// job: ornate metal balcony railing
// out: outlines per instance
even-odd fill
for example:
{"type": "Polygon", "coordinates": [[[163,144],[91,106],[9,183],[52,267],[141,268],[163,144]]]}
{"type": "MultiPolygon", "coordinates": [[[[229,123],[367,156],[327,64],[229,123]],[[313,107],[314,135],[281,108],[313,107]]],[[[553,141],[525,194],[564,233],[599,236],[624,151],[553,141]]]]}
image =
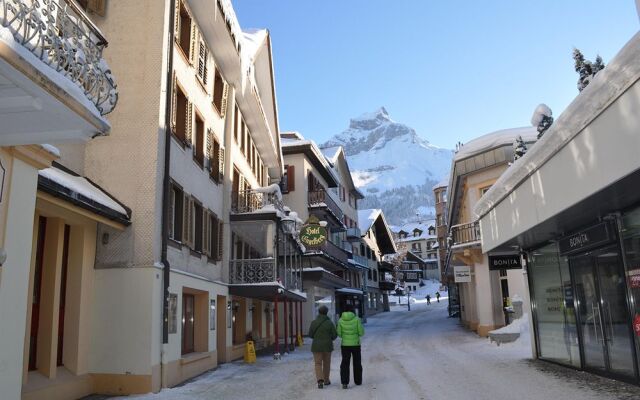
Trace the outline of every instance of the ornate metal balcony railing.
{"type": "Polygon", "coordinates": [[[335,215],[338,220],[343,221],[343,213],[339,206],[335,202],[328,194],[325,189],[321,189],[317,190],[308,192],[308,203],[309,207],[326,207],[335,215]]]}
{"type": "Polygon", "coordinates": [[[280,197],[275,193],[268,193],[258,192],[251,190],[246,190],[232,193],[232,212],[238,214],[256,212],[262,210],[268,210],[267,206],[272,206],[274,210],[284,212],[284,205],[280,197]]]}
{"type": "Polygon", "coordinates": [[[476,242],[481,240],[481,234],[478,220],[471,223],[456,225],[451,227],[451,233],[453,241],[452,245],[457,245],[469,243],[476,242]]]}
{"type": "Polygon", "coordinates": [[[274,258],[266,258],[262,259],[252,259],[234,260],[230,261],[230,283],[235,284],[249,284],[271,282],[276,282],[278,276],[276,263],[274,258]]]}
{"type": "Polygon", "coordinates": [[[79,87],[102,115],[106,115],[115,108],[118,98],[117,86],[111,71],[102,56],[103,49],[107,46],[107,42],[98,29],[71,0],[0,0],[0,25],[11,32],[15,41],[28,50],[45,64],[68,78],[79,87]]]}

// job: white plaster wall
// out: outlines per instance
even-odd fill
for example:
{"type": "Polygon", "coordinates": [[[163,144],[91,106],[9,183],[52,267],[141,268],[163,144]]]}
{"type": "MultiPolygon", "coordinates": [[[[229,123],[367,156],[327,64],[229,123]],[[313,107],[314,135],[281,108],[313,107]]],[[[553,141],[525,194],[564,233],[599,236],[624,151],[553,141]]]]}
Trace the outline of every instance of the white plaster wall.
{"type": "MultiPolygon", "coordinates": [[[[227,287],[200,279],[188,276],[180,273],[172,272],[170,278],[170,293],[177,294],[178,301],[177,310],[177,314],[178,328],[176,334],[169,334],[169,342],[165,349],[165,363],[180,359],[182,358],[181,350],[181,328],[180,323],[182,316],[182,298],[183,288],[187,288],[199,290],[208,293],[209,300],[216,300],[216,314],[220,312],[226,313],[226,304],[217,304],[217,296],[228,296],[228,292],[227,287]]],[[[231,330],[225,326],[221,327],[217,326],[215,330],[209,330],[209,322],[207,319],[208,341],[208,351],[215,351],[217,347],[217,333],[219,329],[228,329],[227,337],[231,336],[231,330]]]]}
{"type": "Polygon", "coordinates": [[[0,356],[0,389],[3,400],[17,400],[21,398],[22,375],[24,359],[23,355],[28,300],[29,276],[33,235],[33,221],[36,197],[37,171],[34,167],[18,159],[14,159],[10,179],[11,190],[5,193],[8,209],[4,226],[4,232],[11,232],[4,238],[4,248],[8,256],[2,267],[2,278],[0,282],[0,322],[0,356]]]}
{"type": "Polygon", "coordinates": [[[308,217],[308,180],[307,178],[309,171],[312,171],[316,177],[327,188],[327,183],[317,170],[302,153],[284,155],[284,165],[293,165],[295,169],[295,190],[284,195],[283,199],[285,204],[298,213],[299,217],[305,222],[308,217]]]}
{"type": "Polygon", "coordinates": [[[491,275],[486,260],[488,256],[484,255],[483,256],[484,263],[477,263],[474,265],[475,279],[475,305],[478,321],[480,325],[494,325],[493,293],[491,281],[491,275]]]}
{"type": "Polygon", "coordinates": [[[145,268],[113,269],[95,270],[92,329],[92,342],[89,360],[89,368],[91,373],[150,375],[158,346],[155,342],[161,335],[160,317],[152,314],[161,312],[155,303],[160,304],[161,276],[162,270],[151,267],[145,268]]]}
{"type": "Polygon", "coordinates": [[[557,154],[518,187],[489,213],[481,219],[481,224],[484,252],[489,251],[546,220],[640,168],[640,160],[637,156],[637,150],[640,146],[640,115],[637,111],[640,107],[640,83],[637,82],[630,88],[557,154]]]}

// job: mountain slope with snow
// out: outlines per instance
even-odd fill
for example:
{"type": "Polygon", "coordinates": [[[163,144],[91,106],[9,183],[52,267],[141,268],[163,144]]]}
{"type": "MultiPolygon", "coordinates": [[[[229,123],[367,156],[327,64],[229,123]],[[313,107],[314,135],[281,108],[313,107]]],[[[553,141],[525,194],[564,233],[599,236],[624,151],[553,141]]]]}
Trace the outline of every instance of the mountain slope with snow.
{"type": "Polygon", "coordinates": [[[362,190],[366,197],[360,208],[382,208],[391,224],[398,224],[416,217],[416,213],[423,215],[432,215],[434,205],[432,187],[448,175],[453,154],[452,150],[438,148],[419,136],[414,129],[392,120],[386,109],[383,107],[372,113],[367,113],[351,120],[348,129],[332,138],[320,146],[324,149],[340,146],[344,147],[355,183],[362,190]]]}

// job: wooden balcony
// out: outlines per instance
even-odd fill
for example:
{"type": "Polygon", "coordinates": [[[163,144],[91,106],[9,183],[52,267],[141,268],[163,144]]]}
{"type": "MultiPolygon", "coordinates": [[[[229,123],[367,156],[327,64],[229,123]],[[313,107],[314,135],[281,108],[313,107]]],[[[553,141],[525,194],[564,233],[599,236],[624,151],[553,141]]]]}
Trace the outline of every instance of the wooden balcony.
{"type": "Polygon", "coordinates": [[[284,212],[284,205],[280,197],[275,193],[270,193],[258,192],[254,190],[247,190],[232,193],[232,202],[231,209],[232,213],[237,214],[265,212],[284,212]]]}
{"type": "Polygon", "coordinates": [[[313,191],[308,192],[308,207],[311,213],[312,213],[322,220],[332,221],[334,226],[337,228],[345,229],[343,222],[343,213],[341,209],[326,191],[325,189],[320,189],[313,191]]]}

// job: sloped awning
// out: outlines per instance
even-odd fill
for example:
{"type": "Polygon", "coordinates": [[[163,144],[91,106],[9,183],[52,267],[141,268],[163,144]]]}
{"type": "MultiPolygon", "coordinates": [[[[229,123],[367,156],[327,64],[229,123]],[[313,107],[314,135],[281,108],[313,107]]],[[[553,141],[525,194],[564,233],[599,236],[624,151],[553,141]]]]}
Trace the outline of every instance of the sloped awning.
{"type": "Polygon", "coordinates": [[[278,296],[279,300],[288,300],[306,302],[307,298],[305,293],[295,290],[291,290],[285,289],[279,282],[263,282],[265,283],[245,284],[229,284],[229,294],[238,296],[266,301],[274,301],[275,296],[278,296]]]}
{"type": "Polygon", "coordinates": [[[87,178],[83,177],[68,169],[54,162],[54,166],[39,171],[38,184],[38,190],[65,201],[90,212],[122,225],[127,226],[131,224],[131,210],[110,194],[87,178]]]}

